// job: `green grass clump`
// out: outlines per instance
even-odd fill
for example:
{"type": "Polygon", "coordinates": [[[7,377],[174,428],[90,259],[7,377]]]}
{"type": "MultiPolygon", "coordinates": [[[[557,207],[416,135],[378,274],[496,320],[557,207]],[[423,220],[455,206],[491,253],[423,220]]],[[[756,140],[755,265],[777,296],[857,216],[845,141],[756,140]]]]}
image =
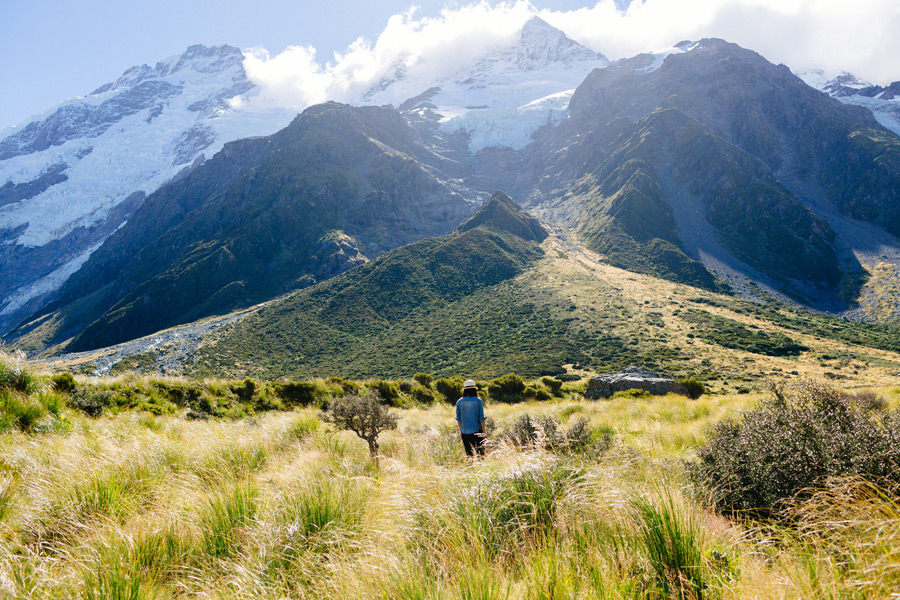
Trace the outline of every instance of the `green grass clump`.
{"type": "Polygon", "coordinates": [[[19,350],[12,354],[0,351],[0,390],[12,391],[27,394],[35,394],[49,389],[50,385],[49,378],[37,374],[31,369],[23,352],[19,350]]]}
{"type": "Polygon", "coordinates": [[[646,497],[636,497],[631,502],[634,521],[637,527],[637,537],[653,570],[662,593],[668,597],[701,598],[706,586],[703,559],[704,546],[702,533],[695,512],[678,506],[670,493],[663,493],[659,498],[652,500],[646,497]]]}
{"type": "Polygon", "coordinates": [[[292,422],[285,433],[286,439],[301,441],[307,438],[319,430],[322,424],[320,420],[314,416],[301,416],[292,422]]]}
{"type": "Polygon", "coordinates": [[[412,508],[412,522],[416,528],[417,546],[423,552],[435,551],[462,556],[475,553],[494,559],[525,546],[546,539],[555,529],[561,503],[566,494],[578,486],[582,474],[577,468],[555,460],[539,460],[525,463],[509,471],[493,475],[482,475],[463,482],[451,491],[448,501],[441,505],[419,505],[412,508]]]}
{"type": "Polygon", "coordinates": [[[237,550],[240,544],[240,529],[249,526],[258,509],[258,490],[251,482],[238,482],[217,493],[210,495],[200,509],[199,522],[202,535],[202,545],[207,556],[214,558],[226,558],[232,556],[237,550]]]}

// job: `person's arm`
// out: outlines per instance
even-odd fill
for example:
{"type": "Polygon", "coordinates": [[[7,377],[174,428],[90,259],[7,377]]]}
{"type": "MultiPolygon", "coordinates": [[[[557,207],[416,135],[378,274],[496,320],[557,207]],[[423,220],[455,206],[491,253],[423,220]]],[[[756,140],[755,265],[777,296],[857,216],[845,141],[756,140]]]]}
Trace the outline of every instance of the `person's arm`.
{"type": "Polygon", "coordinates": [[[479,400],[479,420],[481,428],[481,433],[486,436],[486,423],[483,406],[483,401],[479,400]]]}
{"type": "Polygon", "coordinates": [[[456,419],[458,427],[459,432],[461,435],[461,417],[459,404],[457,401],[456,410],[456,419]]]}

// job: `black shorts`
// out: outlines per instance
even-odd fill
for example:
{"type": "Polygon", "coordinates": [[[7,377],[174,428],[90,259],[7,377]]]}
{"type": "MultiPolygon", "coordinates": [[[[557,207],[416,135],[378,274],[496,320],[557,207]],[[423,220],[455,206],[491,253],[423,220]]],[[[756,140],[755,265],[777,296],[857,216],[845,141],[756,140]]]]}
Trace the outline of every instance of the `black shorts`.
{"type": "Polygon", "coordinates": [[[480,456],[484,456],[484,449],[483,445],[484,441],[484,436],[482,433],[466,434],[461,434],[461,435],[467,457],[476,454],[480,456]]]}

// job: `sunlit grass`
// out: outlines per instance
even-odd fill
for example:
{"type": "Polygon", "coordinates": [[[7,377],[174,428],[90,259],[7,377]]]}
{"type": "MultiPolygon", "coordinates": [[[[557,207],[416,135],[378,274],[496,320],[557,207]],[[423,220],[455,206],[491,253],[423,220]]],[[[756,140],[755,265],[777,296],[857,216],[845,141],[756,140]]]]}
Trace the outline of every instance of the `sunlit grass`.
{"type": "MultiPolygon", "coordinates": [[[[486,411],[498,433],[523,413],[555,417],[566,425],[583,416],[593,426],[616,433],[612,448],[596,456],[568,455],[496,444],[481,461],[468,461],[462,453],[451,404],[402,410],[399,429],[385,433],[378,464],[353,434],[336,432],[318,420],[314,409],[269,413],[252,420],[202,421],[128,413],[93,420],[66,412],[71,427],[61,432],[0,434],[0,596],[47,598],[467,598],[684,598],[887,597],[899,584],[896,567],[900,554],[897,501],[878,488],[858,482],[840,482],[796,507],[796,530],[749,527],[710,512],[692,491],[681,464],[705,438],[705,427],[756,405],[758,395],[705,396],[697,401],[675,396],[590,402],[573,397],[513,405],[487,404],[486,411]]],[[[878,391],[893,403],[891,390],[878,391]]]]}

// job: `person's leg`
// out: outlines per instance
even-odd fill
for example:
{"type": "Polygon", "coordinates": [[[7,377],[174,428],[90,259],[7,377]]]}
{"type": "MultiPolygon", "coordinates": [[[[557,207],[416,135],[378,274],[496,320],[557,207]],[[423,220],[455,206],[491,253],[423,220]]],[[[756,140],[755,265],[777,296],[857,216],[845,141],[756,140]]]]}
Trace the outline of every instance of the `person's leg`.
{"type": "Polygon", "coordinates": [[[477,433],[479,434],[474,434],[474,441],[473,445],[474,447],[474,451],[477,456],[483,457],[485,453],[484,443],[484,439],[485,439],[483,434],[477,433]]]}
{"type": "Polygon", "coordinates": [[[465,452],[467,456],[473,456],[475,442],[473,438],[476,437],[472,434],[461,434],[462,439],[464,446],[465,452]]]}

